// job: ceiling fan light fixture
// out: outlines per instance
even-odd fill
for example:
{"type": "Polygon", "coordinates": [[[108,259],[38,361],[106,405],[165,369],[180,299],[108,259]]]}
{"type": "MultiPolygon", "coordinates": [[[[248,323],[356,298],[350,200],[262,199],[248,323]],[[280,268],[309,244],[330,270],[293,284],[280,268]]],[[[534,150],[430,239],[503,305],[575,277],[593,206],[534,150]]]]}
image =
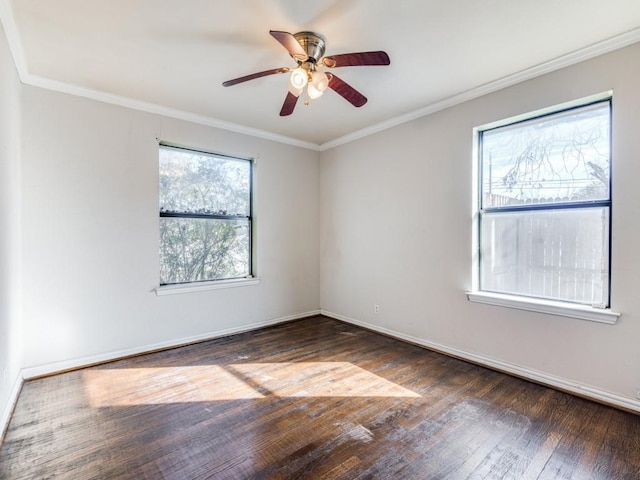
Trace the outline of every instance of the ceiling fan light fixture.
{"type": "Polygon", "coordinates": [[[321,96],[326,89],[331,89],[355,107],[361,107],[367,103],[367,98],[354,88],[332,73],[318,71],[319,66],[331,69],[339,67],[360,66],[390,65],[389,55],[383,51],[371,51],[346,53],[324,57],[326,42],[325,37],[315,32],[306,31],[293,34],[285,31],[269,30],[270,35],[281,44],[297,63],[296,68],[282,67],[254,73],[223,82],[221,86],[226,87],[275,74],[290,73],[288,84],[288,92],[280,112],[280,116],[287,116],[292,114],[300,95],[305,92],[304,104],[308,105],[310,99],[315,99],[321,96]]]}
{"type": "Polygon", "coordinates": [[[312,73],[311,83],[313,87],[321,92],[327,89],[329,83],[329,79],[327,75],[323,72],[317,70],[312,73]]]}
{"type": "Polygon", "coordinates": [[[294,89],[298,89],[302,90],[306,86],[308,82],[308,75],[306,70],[300,67],[298,67],[292,71],[290,79],[290,84],[294,89]]]}

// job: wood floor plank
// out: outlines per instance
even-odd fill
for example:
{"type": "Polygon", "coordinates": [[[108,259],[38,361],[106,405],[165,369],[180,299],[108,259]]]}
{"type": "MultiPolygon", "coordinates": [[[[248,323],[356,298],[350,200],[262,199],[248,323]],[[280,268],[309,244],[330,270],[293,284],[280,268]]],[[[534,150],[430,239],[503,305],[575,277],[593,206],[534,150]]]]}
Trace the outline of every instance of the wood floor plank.
{"type": "Polygon", "coordinates": [[[256,331],[132,358],[26,382],[21,392],[0,453],[0,478],[5,479],[266,479],[537,479],[640,479],[640,417],[473,365],[334,320],[319,316],[256,331]]]}

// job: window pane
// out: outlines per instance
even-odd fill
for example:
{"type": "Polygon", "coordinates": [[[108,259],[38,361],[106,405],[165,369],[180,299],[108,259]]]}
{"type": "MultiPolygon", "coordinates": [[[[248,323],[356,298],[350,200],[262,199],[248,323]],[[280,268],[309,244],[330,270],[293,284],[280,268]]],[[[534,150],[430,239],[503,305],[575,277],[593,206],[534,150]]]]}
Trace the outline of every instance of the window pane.
{"type": "Polygon", "coordinates": [[[554,299],[593,305],[608,305],[608,296],[609,209],[604,207],[518,212],[483,213],[481,225],[481,290],[554,299]]]}
{"type": "Polygon", "coordinates": [[[562,203],[609,199],[610,145],[610,105],[608,101],[482,132],[482,208],[529,204],[562,203]]]}
{"type": "Polygon", "coordinates": [[[198,152],[162,146],[160,150],[159,162],[160,168],[160,212],[183,212],[250,216],[250,161],[216,156],[198,152]]]}
{"type": "Polygon", "coordinates": [[[161,261],[160,276],[160,283],[165,284],[209,280],[215,280],[247,277],[250,273],[250,241],[249,220],[227,220],[160,217],[160,257],[161,261]]]}

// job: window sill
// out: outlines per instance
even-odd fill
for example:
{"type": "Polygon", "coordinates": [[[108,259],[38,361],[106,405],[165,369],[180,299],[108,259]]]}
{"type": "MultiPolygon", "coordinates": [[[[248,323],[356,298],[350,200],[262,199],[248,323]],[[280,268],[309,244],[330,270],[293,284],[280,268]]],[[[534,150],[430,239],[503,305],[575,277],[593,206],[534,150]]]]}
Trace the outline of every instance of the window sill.
{"type": "Polygon", "coordinates": [[[245,278],[204,282],[196,282],[183,284],[165,285],[155,288],[154,290],[157,296],[171,295],[203,291],[219,289],[257,285],[261,282],[259,278],[250,277],[252,278],[245,278]]]}
{"type": "Polygon", "coordinates": [[[621,314],[613,312],[609,309],[603,309],[586,306],[548,300],[538,299],[486,292],[481,292],[466,292],[469,301],[479,303],[523,310],[573,318],[608,324],[615,324],[621,314]]]}

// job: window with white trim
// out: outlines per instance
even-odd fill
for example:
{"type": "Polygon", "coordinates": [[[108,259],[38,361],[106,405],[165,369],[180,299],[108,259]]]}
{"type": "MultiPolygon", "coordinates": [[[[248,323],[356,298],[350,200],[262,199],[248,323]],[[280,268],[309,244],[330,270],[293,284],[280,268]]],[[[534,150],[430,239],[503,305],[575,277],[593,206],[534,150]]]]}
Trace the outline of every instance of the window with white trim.
{"type": "Polygon", "coordinates": [[[246,278],[252,276],[252,160],[238,158],[161,144],[159,151],[160,280],[160,285],[246,278]]]}
{"type": "Polygon", "coordinates": [[[607,308],[610,302],[611,163],[611,98],[602,100],[478,130],[479,187],[478,282],[479,291],[607,308]]]}

